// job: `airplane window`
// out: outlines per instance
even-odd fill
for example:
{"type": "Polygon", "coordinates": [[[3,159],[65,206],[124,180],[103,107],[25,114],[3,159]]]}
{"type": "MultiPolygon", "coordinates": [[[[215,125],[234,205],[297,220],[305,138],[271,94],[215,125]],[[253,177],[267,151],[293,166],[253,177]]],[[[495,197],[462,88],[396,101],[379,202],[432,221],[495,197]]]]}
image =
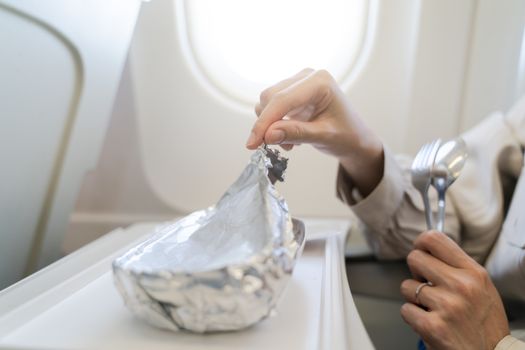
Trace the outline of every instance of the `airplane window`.
{"type": "Polygon", "coordinates": [[[196,64],[199,69],[214,86],[241,102],[252,103],[256,101],[262,89],[306,67],[328,69],[340,82],[349,75],[363,45],[367,23],[368,0],[220,0],[186,0],[183,4],[189,46],[196,64]]]}

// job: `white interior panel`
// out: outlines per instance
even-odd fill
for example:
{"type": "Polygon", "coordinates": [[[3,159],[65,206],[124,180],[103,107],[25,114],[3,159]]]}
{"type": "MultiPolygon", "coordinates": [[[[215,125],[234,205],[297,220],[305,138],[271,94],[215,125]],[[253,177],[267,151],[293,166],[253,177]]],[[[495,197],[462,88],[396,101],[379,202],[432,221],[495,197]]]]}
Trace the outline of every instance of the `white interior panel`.
{"type": "Polygon", "coordinates": [[[124,63],[140,5],[139,0],[95,0],[87,2],[78,0],[0,0],[0,37],[2,44],[0,59],[0,94],[3,112],[0,118],[0,152],[3,169],[0,202],[2,206],[1,219],[0,271],[11,270],[9,278],[0,275],[0,288],[16,280],[24,270],[28,272],[51,262],[62,256],[62,245],[69,218],[82,180],[86,172],[95,165],[111,113],[112,105],[124,63]]]}
{"type": "Polygon", "coordinates": [[[2,53],[0,57],[0,99],[2,106],[2,114],[0,119],[0,159],[2,170],[0,185],[0,266],[0,288],[22,278],[33,240],[53,177],[56,173],[59,159],[68,125],[72,120],[71,110],[76,105],[81,83],[81,64],[76,54],[64,39],[50,28],[29,17],[4,7],[0,3],[0,41],[2,45],[2,53]]]}
{"type": "Polygon", "coordinates": [[[507,0],[503,1],[479,0],[476,9],[476,20],[473,26],[473,30],[470,57],[468,64],[467,78],[465,84],[464,106],[462,113],[461,128],[465,130],[474,125],[490,113],[496,111],[507,111],[517,100],[524,91],[521,88],[520,83],[524,77],[525,72],[519,69],[525,59],[521,54],[525,29],[525,0],[507,0]]]}
{"type": "Polygon", "coordinates": [[[422,1],[418,29],[418,36],[413,68],[413,79],[411,91],[410,123],[408,123],[407,138],[405,142],[405,150],[414,151],[433,138],[450,138],[457,135],[461,112],[463,92],[470,44],[472,24],[475,14],[475,1],[467,1],[422,1]]]}

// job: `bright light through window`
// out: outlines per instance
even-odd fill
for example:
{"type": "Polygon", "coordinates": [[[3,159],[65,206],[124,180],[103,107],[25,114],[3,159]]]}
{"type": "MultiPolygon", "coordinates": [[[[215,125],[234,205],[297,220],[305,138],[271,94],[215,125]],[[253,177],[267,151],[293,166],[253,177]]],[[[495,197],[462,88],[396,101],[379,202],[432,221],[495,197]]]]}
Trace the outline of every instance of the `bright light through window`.
{"type": "Polygon", "coordinates": [[[327,69],[340,81],[350,72],[363,41],[366,21],[366,0],[187,0],[185,4],[187,29],[190,44],[198,64],[210,80],[218,87],[240,100],[251,103],[258,99],[259,92],[266,87],[293,74],[306,67],[327,69]]]}

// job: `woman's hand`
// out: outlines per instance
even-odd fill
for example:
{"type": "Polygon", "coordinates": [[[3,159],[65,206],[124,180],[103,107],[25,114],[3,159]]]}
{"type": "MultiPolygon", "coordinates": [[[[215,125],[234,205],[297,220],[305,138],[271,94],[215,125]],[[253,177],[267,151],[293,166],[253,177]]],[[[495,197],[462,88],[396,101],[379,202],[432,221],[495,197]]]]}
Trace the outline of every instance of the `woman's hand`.
{"type": "Polygon", "coordinates": [[[261,93],[260,100],[255,109],[258,119],[254,125],[246,146],[250,149],[255,149],[264,142],[268,144],[279,144],[285,149],[289,150],[295,145],[306,143],[310,144],[322,151],[338,158],[341,164],[351,178],[355,185],[364,196],[368,195],[380,181],[383,171],[383,146],[380,140],[363,122],[352,109],[346,97],[328,72],[320,70],[305,69],[290,78],[284,80],[265,90],[261,93]]]}
{"type": "Polygon", "coordinates": [[[407,263],[415,279],[405,280],[401,285],[401,293],[407,301],[401,308],[402,317],[422,338],[430,349],[493,349],[502,338],[509,334],[508,323],[501,299],[486,270],[466,254],[457,244],[444,234],[436,231],[429,231],[421,234],[415,242],[415,249],[407,256],[407,263]],[[432,284],[420,287],[417,297],[415,292],[424,281],[428,281],[432,284]]]}

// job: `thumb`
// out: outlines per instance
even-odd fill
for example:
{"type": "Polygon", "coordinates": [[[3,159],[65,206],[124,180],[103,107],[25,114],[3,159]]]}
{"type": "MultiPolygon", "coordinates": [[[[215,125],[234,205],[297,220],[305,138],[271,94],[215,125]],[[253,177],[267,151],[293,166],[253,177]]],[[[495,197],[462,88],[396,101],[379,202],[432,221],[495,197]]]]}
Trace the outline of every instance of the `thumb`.
{"type": "Polygon", "coordinates": [[[264,139],[267,144],[290,144],[315,143],[319,137],[319,132],[313,122],[306,122],[294,120],[282,120],[273,123],[266,133],[264,139]]]}

